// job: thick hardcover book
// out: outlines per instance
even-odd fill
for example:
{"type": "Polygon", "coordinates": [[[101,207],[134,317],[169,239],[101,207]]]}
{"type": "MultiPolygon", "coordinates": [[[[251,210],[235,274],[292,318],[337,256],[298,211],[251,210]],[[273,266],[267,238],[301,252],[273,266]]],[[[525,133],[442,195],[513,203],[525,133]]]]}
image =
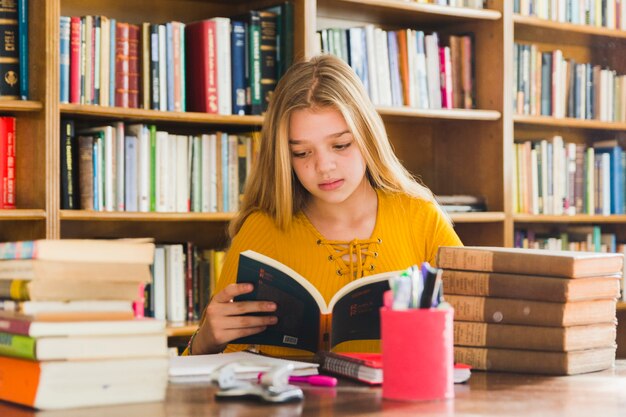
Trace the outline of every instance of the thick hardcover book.
{"type": "Polygon", "coordinates": [[[263,10],[259,11],[260,21],[260,55],[261,63],[260,67],[261,73],[261,78],[260,82],[262,102],[262,112],[266,111],[273,92],[276,86],[278,76],[277,51],[278,47],[277,38],[277,17],[275,13],[263,10]]]}
{"type": "Polygon", "coordinates": [[[446,294],[484,296],[556,302],[591,300],[596,299],[613,299],[619,297],[621,276],[618,274],[601,277],[592,277],[580,279],[573,279],[553,277],[503,273],[453,270],[445,269],[442,275],[444,289],[446,294]]]}
{"type": "Polygon", "coordinates": [[[166,357],[73,361],[51,361],[41,362],[0,356],[0,399],[40,409],[61,409],[101,405],[161,401],[165,398],[167,383],[168,361],[166,357]]]}
{"type": "Polygon", "coordinates": [[[217,45],[216,22],[212,20],[204,20],[186,25],[185,30],[185,36],[187,41],[185,54],[187,59],[186,66],[189,70],[187,84],[188,110],[217,114],[218,110],[217,55],[217,45]]]}
{"type": "MultiPolygon", "coordinates": [[[[320,351],[317,356],[320,364],[320,370],[357,380],[371,385],[375,385],[383,383],[383,368],[382,355],[379,353],[337,353],[320,351]]],[[[454,383],[461,383],[465,382],[471,377],[471,371],[469,365],[459,363],[454,365],[454,383]]]]}
{"type": "Polygon", "coordinates": [[[231,21],[231,60],[232,96],[231,100],[232,106],[232,115],[244,115],[246,103],[246,81],[245,66],[246,44],[246,23],[239,21],[231,21]]]}
{"type": "Polygon", "coordinates": [[[25,259],[33,259],[61,261],[104,262],[127,263],[134,264],[138,263],[149,264],[153,263],[154,244],[143,239],[103,240],[91,239],[65,239],[61,240],[41,240],[8,242],[0,243],[0,260],[25,259]]]}
{"type": "Polygon", "coordinates": [[[75,360],[96,359],[162,357],[167,355],[167,337],[163,331],[159,334],[133,335],[68,336],[35,338],[29,336],[19,335],[4,332],[0,332],[0,355],[35,360],[75,360]]]}
{"type": "Polygon", "coordinates": [[[379,309],[382,305],[382,294],[389,289],[388,279],[393,273],[383,273],[356,280],[345,286],[327,303],[317,289],[305,278],[290,268],[271,258],[252,251],[245,251],[240,254],[237,282],[254,284],[254,292],[238,297],[238,301],[251,300],[264,300],[273,301],[279,306],[274,314],[278,317],[278,323],[255,335],[238,339],[233,343],[258,344],[297,348],[313,352],[331,349],[340,343],[353,340],[380,340],[380,322],[379,309]]]}
{"type": "Polygon", "coordinates": [[[78,209],[78,196],[77,179],[78,173],[77,146],[74,128],[74,122],[71,120],[62,120],[61,123],[61,188],[61,209],[78,209]]]}
{"type": "Polygon", "coordinates": [[[553,251],[541,249],[532,249],[468,246],[466,247],[440,247],[437,259],[437,266],[444,269],[454,269],[536,275],[542,275],[573,278],[610,275],[622,272],[624,254],[563,251],[553,251]]]}
{"type": "Polygon", "coordinates": [[[557,375],[570,375],[598,371],[610,368],[614,365],[616,347],[611,347],[564,352],[553,352],[510,349],[463,347],[455,347],[455,361],[466,363],[474,369],[492,371],[499,371],[557,375]]]}
{"type": "Polygon", "coordinates": [[[615,323],[616,303],[615,299],[557,303],[484,297],[447,295],[446,299],[455,310],[455,320],[510,324],[519,324],[543,326],[569,326],[602,323],[615,323]]]}
{"type": "Polygon", "coordinates": [[[246,114],[260,115],[263,110],[263,99],[261,85],[261,79],[262,75],[261,68],[261,27],[259,11],[251,10],[248,16],[248,39],[247,69],[248,89],[246,102],[248,106],[248,110],[246,114]]]}
{"type": "Polygon", "coordinates": [[[568,351],[615,346],[616,340],[616,325],[612,323],[579,326],[557,327],[550,327],[471,322],[455,320],[454,325],[454,344],[460,346],[487,347],[547,351],[568,351]]]}
{"type": "Polygon", "coordinates": [[[18,12],[17,2],[13,1],[2,5],[0,11],[0,99],[4,100],[9,99],[18,99],[20,95],[19,73],[20,75],[19,56],[18,12]]]}

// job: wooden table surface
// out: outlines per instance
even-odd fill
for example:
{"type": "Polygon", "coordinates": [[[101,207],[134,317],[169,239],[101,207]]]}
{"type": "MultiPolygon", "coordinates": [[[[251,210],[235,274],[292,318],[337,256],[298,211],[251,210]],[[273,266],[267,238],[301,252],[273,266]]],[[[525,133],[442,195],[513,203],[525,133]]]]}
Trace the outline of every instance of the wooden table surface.
{"type": "Polygon", "coordinates": [[[215,402],[213,396],[215,388],[209,384],[169,384],[166,402],[69,410],[47,411],[40,412],[0,402],[0,417],[111,417],[115,416],[132,417],[179,417],[202,416],[237,417],[253,416],[270,417],[315,416],[372,416],[382,414],[394,416],[532,416],[605,417],[626,415],[626,360],[619,360],[614,369],[596,373],[566,377],[550,377],[516,374],[474,372],[468,384],[455,385],[456,399],[447,401],[408,403],[383,400],[381,388],[372,388],[342,380],[337,388],[320,388],[304,386],[305,402],[279,405],[269,405],[241,401],[215,402]]]}

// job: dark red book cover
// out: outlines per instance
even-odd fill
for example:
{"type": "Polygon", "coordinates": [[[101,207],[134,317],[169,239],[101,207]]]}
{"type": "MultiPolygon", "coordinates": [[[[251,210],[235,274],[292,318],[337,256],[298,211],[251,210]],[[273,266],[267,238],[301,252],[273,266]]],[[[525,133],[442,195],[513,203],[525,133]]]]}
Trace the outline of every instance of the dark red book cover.
{"type": "Polygon", "coordinates": [[[140,29],[139,25],[129,24],[128,27],[128,101],[128,107],[133,108],[139,108],[139,94],[140,78],[139,74],[140,70],[139,59],[140,54],[139,50],[141,29],[140,29]]]}
{"type": "Polygon", "coordinates": [[[217,71],[216,40],[216,26],[214,21],[205,20],[188,24],[185,29],[186,43],[186,66],[188,79],[187,84],[187,100],[188,110],[216,114],[218,110],[217,71]]]}
{"type": "Polygon", "coordinates": [[[70,30],[70,83],[69,87],[70,91],[70,103],[80,103],[81,74],[81,21],[80,17],[71,17],[70,30]]]}
{"type": "Polygon", "coordinates": [[[116,24],[116,33],[115,72],[115,105],[118,107],[129,107],[129,84],[130,80],[129,57],[129,24],[120,22],[116,24]]]}

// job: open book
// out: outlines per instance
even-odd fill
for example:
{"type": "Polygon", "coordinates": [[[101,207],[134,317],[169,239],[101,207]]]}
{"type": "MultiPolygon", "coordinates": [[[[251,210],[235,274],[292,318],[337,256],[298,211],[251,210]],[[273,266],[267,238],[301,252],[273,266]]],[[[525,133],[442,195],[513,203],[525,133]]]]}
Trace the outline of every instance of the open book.
{"type": "Polygon", "coordinates": [[[389,289],[388,279],[396,272],[388,272],[361,278],[350,283],[337,292],[327,305],[321,294],[309,281],[287,266],[271,258],[252,251],[245,251],[240,254],[237,281],[241,283],[253,283],[254,292],[237,297],[237,301],[252,300],[274,301],[277,305],[277,311],[273,313],[278,317],[278,323],[255,335],[237,339],[232,343],[261,344],[295,348],[313,352],[321,350],[330,350],[340,343],[355,340],[380,340],[380,321],[379,310],[383,303],[383,293],[389,289]]]}

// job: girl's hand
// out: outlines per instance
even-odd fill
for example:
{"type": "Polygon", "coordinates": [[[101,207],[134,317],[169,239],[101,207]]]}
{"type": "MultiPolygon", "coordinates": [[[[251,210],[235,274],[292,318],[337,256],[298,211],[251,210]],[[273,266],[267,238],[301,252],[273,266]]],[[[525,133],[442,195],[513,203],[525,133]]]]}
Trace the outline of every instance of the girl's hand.
{"type": "Polygon", "coordinates": [[[230,284],[214,296],[206,309],[204,319],[198,332],[192,341],[191,352],[195,354],[219,353],[223,350],[228,342],[238,338],[258,333],[266,329],[266,327],[277,323],[277,316],[258,316],[244,315],[248,313],[271,312],[276,310],[276,304],[268,301],[250,301],[234,302],[233,299],[237,296],[251,292],[253,288],[253,284],[230,284]]]}

